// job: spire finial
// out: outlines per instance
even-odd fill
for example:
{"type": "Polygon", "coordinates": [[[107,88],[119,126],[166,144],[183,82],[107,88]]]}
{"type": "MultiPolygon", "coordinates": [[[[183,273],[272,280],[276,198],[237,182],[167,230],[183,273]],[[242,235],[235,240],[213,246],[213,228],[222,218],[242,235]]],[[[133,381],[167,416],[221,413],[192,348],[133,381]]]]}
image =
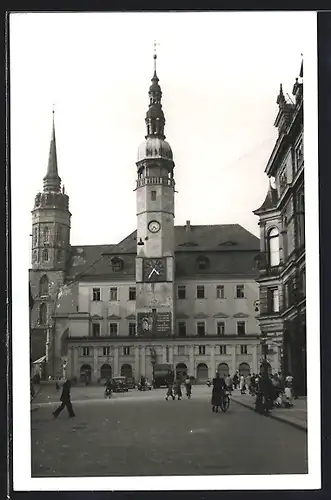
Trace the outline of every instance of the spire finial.
{"type": "Polygon", "coordinates": [[[157,49],[156,47],[160,45],[155,39],[153,44],[154,48],[154,52],[153,54],[154,64],[154,74],[156,74],[156,65],[157,53],[157,49]]]}
{"type": "Polygon", "coordinates": [[[55,127],[54,118],[55,110],[55,106],[53,103],[52,110],[52,131],[50,147],[48,163],[46,176],[44,178],[44,191],[60,192],[61,184],[61,180],[58,175],[57,160],[56,141],[55,136],[55,127]]]}

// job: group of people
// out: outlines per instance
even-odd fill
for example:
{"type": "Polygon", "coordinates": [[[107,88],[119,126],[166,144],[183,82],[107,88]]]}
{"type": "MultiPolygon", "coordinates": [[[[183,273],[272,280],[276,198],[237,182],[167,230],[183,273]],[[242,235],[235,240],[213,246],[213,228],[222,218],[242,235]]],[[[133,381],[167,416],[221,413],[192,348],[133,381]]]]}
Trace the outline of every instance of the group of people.
{"type": "MultiPolygon", "coordinates": [[[[169,381],[166,395],[165,400],[166,398],[167,402],[170,396],[174,401],[176,398],[181,401],[182,395],[182,379],[178,376],[174,382],[169,381]]],[[[184,381],[184,386],[186,391],[186,395],[189,399],[191,398],[192,390],[192,381],[190,377],[188,376],[187,375],[184,381]]]]}
{"type": "Polygon", "coordinates": [[[250,395],[255,396],[262,393],[266,395],[271,402],[272,406],[279,407],[293,407],[293,399],[297,399],[294,389],[294,377],[289,373],[285,378],[281,372],[279,372],[272,374],[250,374],[246,377],[238,372],[237,371],[233,377],[228,375],[224,378],[226,387],[230,393],[234,389],[239,388],[241,394],[246,394],[247,390],[250,395]]]}

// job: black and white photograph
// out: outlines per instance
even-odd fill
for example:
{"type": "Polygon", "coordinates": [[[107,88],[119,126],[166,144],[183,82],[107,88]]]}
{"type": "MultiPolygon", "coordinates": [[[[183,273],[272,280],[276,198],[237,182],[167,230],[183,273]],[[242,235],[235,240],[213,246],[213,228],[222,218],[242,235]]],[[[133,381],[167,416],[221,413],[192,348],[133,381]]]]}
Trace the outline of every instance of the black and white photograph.
{"type": "Polygon", "coordinates": [[[12,312],[13,470],[14,490],[187,490],[316,489],[320,487],[320,403],[318,179],[317,130],[317,25],[315,12],[18,12],[9,14],[11,221],[12,239],[12,312]]]}

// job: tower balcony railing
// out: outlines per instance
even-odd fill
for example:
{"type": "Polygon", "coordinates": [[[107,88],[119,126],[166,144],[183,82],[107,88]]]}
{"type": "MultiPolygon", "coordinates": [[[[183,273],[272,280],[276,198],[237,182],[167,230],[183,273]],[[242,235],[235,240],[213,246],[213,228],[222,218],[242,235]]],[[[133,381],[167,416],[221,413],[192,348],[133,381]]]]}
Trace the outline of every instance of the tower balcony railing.
{"type": "Polygon", "coordinates": [[[148,184],[160,184],[168,186],[174,186],[175,184],[175,180],[167,177],[144,177],[137,180],[137,188],[148,184]]]}

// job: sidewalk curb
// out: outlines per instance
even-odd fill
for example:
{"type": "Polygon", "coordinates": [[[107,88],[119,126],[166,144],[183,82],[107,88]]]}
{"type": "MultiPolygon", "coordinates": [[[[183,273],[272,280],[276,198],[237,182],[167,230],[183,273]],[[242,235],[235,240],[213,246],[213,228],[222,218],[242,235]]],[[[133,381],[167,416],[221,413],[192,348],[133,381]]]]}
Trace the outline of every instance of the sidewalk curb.
{"type": "MultiPolygon", "coordinates": [[[[270,413],[268,418],[269,418],[280,421],[284,423],[286,423],[302,431],[307,432],[307,430],[306,426],[293,422],[292,422],[277,415],[270,413]]],[[[254,407],[248,404],[238,400],[231,398],[231,401],[248,408],[252,410],[253,411],[255,411],[254,407]]]]}

